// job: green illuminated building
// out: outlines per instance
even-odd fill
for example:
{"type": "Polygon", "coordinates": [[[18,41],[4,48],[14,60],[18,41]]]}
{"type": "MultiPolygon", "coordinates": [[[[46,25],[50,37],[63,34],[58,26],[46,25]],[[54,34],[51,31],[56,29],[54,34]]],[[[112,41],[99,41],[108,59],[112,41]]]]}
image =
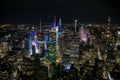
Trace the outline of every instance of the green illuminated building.
{"type": "Polygon", "coordinates": [[[56,47],[56,42],[55,41],[53,42],[54,41],[49,41],[48,44],[48,59],[52,62],[56,62],[56,56],[57,52],[56,47]]]}

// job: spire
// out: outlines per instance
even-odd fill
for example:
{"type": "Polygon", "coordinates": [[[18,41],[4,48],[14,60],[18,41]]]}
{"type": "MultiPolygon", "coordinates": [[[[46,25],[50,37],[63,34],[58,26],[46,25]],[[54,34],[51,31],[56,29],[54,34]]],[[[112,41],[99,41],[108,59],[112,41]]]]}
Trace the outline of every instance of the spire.
{"type": "Polygon", "coordinates": [[[61,18],[59,20],[59,26],[61,26],[62,25],[61,18]]]}
{"type": "Polygon", "coordinates": [[[56,15],[54,15],[54,28],[56,28],[56,15]]]}
{"type": "Polygon", "coordinates": [[[42,32],[42,28],[41,23],[42,25],[41,20],[40,18],[40,20],[40,34],[42,32]]]}
{"type": "Polygon", "coordinates": [[[110,27],[111,17],[108,17],[108,27],[110,27]]]}

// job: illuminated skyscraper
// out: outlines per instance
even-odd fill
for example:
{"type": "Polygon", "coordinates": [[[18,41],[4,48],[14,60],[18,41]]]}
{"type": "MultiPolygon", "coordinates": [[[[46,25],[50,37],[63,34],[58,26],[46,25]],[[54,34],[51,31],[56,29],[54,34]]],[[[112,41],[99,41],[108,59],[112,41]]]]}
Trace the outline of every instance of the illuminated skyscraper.
{"type": "Polygon", "coordinates": [[[38,53],[38,39],[36,35],[38,33],[36,31],[32,31],[30,32],[29,41],[29,49],[30,55],[38,53]],[[35,47],[35,51],[33,51],[33,45],[35,47]],[[34,52],[36,53],[33,53],[34,52]]]}
{"type": "Polygon", "coordinates": [[[56,42],[54,41],[48,41],[48,47],[47,45],[48,49],[48,58],[51,62],[55,62],[56,60],[56,53],[57,55],[56,50],[56,42]]]}
{"type": "Polygon", "coordinates": [[[87,36],[88,38],[87,34],[88,34],[87,30],[82,27],[80,29],[80,36],[81,42],[82,42],[86,43],[87,41],[87,36]]]}

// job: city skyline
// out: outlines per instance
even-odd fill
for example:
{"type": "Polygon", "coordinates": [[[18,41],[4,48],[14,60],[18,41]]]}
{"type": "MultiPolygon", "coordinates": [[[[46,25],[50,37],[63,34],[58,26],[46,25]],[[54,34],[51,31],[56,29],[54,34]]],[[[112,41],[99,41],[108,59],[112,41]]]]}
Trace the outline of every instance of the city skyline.
{"type": "Polygon", "coordinates": [[[29,0],[23,1],[25,0],[20,0],[14,1],[16,0],[9,1],[6,0],[2,1],[1,9],[0,22],[1,23],[33,23],[38,24],[41,18],[43,22],[50,23],[54,22],[53,21],[53,16],[56,15],[58,19],[61,18],[63,23],[69,23],[74,22],[75,19],[78,19],[78,22],[89,23],[107,23],[107,18],[110,17],[111,17],[111,22],[114,24],[119,24],[120,22],[120,18],[119,14],[120,14],[119,8],[120,6],[118,1],[116,0],[90,0],[92,1],[84,0],[65,0],[67,1],[61,0],[58,1],[54,0],[45,0],[47,1],[41,0],[29,0]]]}

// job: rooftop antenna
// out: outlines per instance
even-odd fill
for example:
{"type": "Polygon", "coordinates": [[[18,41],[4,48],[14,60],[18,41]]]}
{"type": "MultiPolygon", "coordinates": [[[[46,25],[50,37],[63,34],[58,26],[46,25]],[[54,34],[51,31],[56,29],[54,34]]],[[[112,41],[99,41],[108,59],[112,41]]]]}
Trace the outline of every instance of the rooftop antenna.
{"type": "Polygon", "coordinates": [[[54,28],[56,28],[56,15],[54,15],[54,28]]]}
{"type": "Polygon", "coordinates": [[[41,24],[42,26],[41,20],[40,18],[40,34],[42,31],[42,27],[41,24]]]}

